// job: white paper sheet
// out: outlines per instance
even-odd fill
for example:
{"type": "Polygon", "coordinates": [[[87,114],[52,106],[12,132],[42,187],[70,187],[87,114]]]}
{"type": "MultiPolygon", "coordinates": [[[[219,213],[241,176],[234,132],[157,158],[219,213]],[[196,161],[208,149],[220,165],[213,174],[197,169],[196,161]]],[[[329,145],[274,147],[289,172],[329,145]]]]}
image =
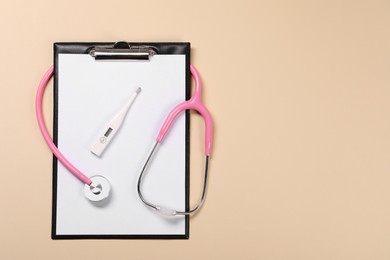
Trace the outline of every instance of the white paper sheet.
{"type": "MultiPolygon", "coordinates": [[[[88,176],[103,175],[112,183],[112,194],[109,203],[103,207],[97,207],[85,198],[83,192],[83,184],[58,162],[56,235],[126,235],[185,234],[185,217],[166,218],[159,215],[141,202],[136,191],[137,180],[143,164],[154,143],[159,130],[168,113],[177,103],[185,100],[185,55],[156,55],[149,61],[95,61],[90,55],[76,54],[59,54],[58,65],[58,147],[72,163],[88,176]],[[97,157],[90,152],[90,148],[102,128],[133,94],[137,87],[141,87],[142,91],[129,111],[121,128],[101,157],[97,157]]],[[[160,205],[181,210],[185,209],[185,117],[183,113],[174,124],[150,165],[144,180],[143,190],[146,198],[160,205]]]]}

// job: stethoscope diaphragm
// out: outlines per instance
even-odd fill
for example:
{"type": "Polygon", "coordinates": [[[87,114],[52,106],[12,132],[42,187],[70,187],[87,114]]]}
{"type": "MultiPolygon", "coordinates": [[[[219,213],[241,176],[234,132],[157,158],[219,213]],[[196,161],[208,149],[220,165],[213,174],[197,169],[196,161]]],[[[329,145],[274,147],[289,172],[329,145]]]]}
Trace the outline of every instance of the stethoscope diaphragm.
{"type": "Polygon", "coordinates": [[[87,199],[93,202],[100,202],[106,199],[110,196],[111,186],[108,180],[104,177],[99,175],[97,175],[90,177],[91,181],[91,184],[85,184],[84,189],[84,194],[87,199]]]}

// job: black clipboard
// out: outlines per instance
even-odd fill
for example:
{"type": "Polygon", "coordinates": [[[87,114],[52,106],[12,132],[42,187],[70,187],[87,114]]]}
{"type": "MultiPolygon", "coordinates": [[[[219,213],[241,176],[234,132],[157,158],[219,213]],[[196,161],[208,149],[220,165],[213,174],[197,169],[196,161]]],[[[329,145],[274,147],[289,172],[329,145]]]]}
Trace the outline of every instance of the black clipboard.
{"type": "MultiPolygon", "coordinates": [[[[91,50],[95,48],[104,48],[108,49],[112,48],[114,50],[111,56],[100,57],[103,59],[127,59],[122,56],[114,56],[117,51],[125,53],[130,49],[132,50],[146,46],[152,49],[157,55],[167,55],[174,54],[185,55],[185,99],[188,100],[191,94],[190,89],[191,80],[190,67],[190,43],[177,43],[179,42],[169,43],[139,42],[103,42],[60,42],[54,44],[54,102],[53,125],[53,140],[56,145],[58,144],[59,131],[58,130],[59,96],[61,92],[59,88],[59,67],[58,59],[60,54],[91,54],[91,50]]],[[[53,155],[52,211],[52,239],[189,239],[189,216],[184,216],[185,220],[185,234],[81,234],[59,234],[57,231],[58,198],[57,194],[58,174],[58,169],[59,163],[56,157],[53,155]]],[[[185,116],[185,210],[189,210],[189,205],[190,201],[189,196],[189,186],[190,146],[190,128],[189,111],[186,111],[185,116]]],[[[144,59],[139,54],[135,59],[144,59]]]]}

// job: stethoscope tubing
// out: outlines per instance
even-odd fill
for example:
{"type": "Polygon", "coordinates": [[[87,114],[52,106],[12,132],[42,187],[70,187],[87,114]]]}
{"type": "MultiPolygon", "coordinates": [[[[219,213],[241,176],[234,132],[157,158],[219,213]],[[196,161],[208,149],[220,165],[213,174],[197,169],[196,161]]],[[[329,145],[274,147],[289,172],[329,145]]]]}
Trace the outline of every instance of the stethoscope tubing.
{"type": "Polygon", "coordinates": [[[48,131],[44,120],[42,108],[43,95],[47,85],[49,81],[53,75],[54,68],[55,67],[51,66],[44,75],[39,84],[38,89],[36,95],[36,100],[35,104],[37,121],[40,129],[45,141],[53,153],[56,157],[62,164],[64,166],[76,177],[85,184],[90,185],[93,181],[83,173],[70,162],[67,159],[59,150],[56,145],[53,141],[48,131]]]}
{"type": "Polygon", "coordinates": [[[156,139],[157,142],[161,143],[168,131],[170,127],[179,114],[187,110],[195,110],[203,117],[205,125],[205,155],[210,156],[211,152],[213,136],[213,122],[210,114],[208,110],[204,105],[202,101],[202,82],[200,78],[200,75],[196,68],[191,63],[190,70],[195,82],[195,88],[194,92],[189,100],[180,103],[171,110],[162,126],[156,139]]]}

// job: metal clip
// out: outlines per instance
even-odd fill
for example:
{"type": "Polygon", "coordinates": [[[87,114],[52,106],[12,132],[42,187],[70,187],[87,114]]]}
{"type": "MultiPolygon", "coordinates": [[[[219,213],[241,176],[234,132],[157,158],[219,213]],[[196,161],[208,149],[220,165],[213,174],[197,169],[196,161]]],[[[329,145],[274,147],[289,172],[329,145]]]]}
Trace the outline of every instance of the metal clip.
{"type": "Polygon", "coordinates": [[[151,46],[132,46],[127,42],[122,41],[115,43],[113,47],[101,47],[97,46],[90,49],[89,54],[97,60],[109,60],[113,59],[130,60],[150,60],[150,56],[151,57],[157,53],[151,46]]]}

